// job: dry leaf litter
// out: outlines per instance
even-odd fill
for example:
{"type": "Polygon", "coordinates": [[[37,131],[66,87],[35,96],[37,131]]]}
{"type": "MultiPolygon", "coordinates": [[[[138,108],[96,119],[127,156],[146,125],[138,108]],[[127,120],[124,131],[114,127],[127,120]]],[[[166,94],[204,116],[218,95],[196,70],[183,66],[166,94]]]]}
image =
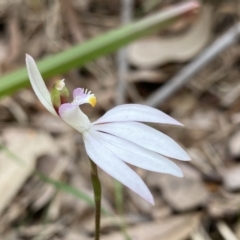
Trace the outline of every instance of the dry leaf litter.
{"type": "MultiPolygon", "coordinates": [[[[146,182],[153,193],[156,203],[155,207],[150,206],[124,187],[123,215],[119,215],[115,202],[114,189],[114,181],[104,173],[100,172],[103,188],[103,206],[111,216],[102,216],[102,239],[118,240],[122,239],[143,240],[231,240],[240,239],[240,83],[240,49],[238,43],[228,48],[194,76],[180,90],[165,101],[159,108],[185,124],[185,128],[156,127],[179,141],[192,157],[192,162],[180,164],[186,178],[178,179],[170,176],[136,170],[146,182]]],[[[36,170],[55,180],[66,183],[92,197],[92,191],[89,179],[89,165],[80,135],[45,111],[30,88],[26,88],[7,98],[0,100],[0,194],[0,239],[23,240],[33,239],[56,240],[92,239],[94,234],[94,210],[89,204],[44,182],[36,174],[36,170]]],[[[74,0],[70,1],[58,0],[45,1],[0,0],[0,72],[1,76],[24,65],[24,56],[26,52],[37,59],[59,52],[73,45],[80,43],[120,25],[121,1],[74,0]]],[[[128,86],[126,101],[137,103],[143,101],[201,53],[205,48],[238,21],[237,9],[240,5],[239,0],[220,2],[210,1],[201,3],[201,9],[194,17],[182,19],[164,31],[135,42],[129,46],[128,55],[130,69],[126,78],[128,86]]],[[[95,109],[84,105],[83,111],[94,120],[114,106],[116,93],[116,60],[113,54],[101,58],[80,69],[73,70],[66,74],[53,77],[47,83],[49,88],[55,80],[65,78],[69,88],[84,87],[93,91],[99,100],[95,109]]],[[[135,2],[134,11],[136,18],[149,14],[140,11],[146,2],[139,0],[135,2]]],[[[163,1],[158,2],[150,12],[156,12],[178,1],[163,1]]]]}

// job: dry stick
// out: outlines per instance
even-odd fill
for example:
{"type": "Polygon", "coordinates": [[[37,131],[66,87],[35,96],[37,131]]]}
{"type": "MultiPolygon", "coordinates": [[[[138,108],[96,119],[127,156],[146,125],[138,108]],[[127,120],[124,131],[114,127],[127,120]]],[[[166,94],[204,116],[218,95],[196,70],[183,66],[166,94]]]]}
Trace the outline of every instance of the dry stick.
{"type": "Polygon", "coordinates": [[[233,232],[226,224],[226,223],[221,221],[217,223],[217,226],[218,230],[222,236],[225,240],[239,240],[235,234],[233,232]]]}
{"type": "Polygon", "coordinates": [[[191,234],[191,239],[194,240],[212,240],[202,225],[200,224],[198,228],[198,229],[191,234]]]}
{"type": "Polygon", "coordinates": [[[155,106],[162,104],[166,99],[172,95],[186,83],[200,70],[218,55],[226,49],[237,41],[240,34],[240,23],[237,23],[230,29],[224,34],[216,40],[198,56],[195,60],[190,63],[185,67],[175,76],[166,84],[161,88],[148,97],[144,104],[151,106],[155,106]]]}

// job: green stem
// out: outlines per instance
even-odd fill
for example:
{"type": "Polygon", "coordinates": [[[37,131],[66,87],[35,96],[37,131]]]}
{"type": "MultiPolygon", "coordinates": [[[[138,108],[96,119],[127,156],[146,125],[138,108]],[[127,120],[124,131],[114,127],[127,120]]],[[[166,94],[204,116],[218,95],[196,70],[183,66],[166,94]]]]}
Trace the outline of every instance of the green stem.
{"type": "Polygon", "coordinates": [[[100,228],[101,210],[101,184],[98,175],[98,170],[96,164],[91,160],[90,159],[91,167],[91,179],[94,192],[95,208],[95,240],[99,240],[100,238],[100,228]]]}

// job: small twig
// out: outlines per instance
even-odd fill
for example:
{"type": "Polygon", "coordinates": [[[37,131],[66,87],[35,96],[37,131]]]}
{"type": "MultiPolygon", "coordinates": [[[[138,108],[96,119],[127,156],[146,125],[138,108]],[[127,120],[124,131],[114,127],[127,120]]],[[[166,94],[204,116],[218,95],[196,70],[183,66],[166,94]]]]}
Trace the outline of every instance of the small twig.
{"type": "Polygon", "coordinates": [[[240,23],[237,23],[223,35],[215,41],[206,49],[193,61],[184,68],[165,85],[154,93],[149,97],[148,96],[147,100],[143,103],[150,106],[156,106],[162,104],[166,99],[172,95],[186,83],[200,70],[205,66],[218,55],[230,46],[235,43],[236,43],[240,34],[240,23]]]}
{"type": "Polygon", "coordinates": [[[27,114],[18,102],[13,99],[9,97],[8,97],[1,101],[0,105],[2,105],[6,107],[13,115],[19,123],[23,124],[27,124],[28,122],[28,118],[27,114]]]}
{"type": "Polygon", "coordinates": [[[217,223],[217,227],[220,233],[225,240],[239,240],[235,234],[233,232],[224,222],[221,221],[217,223]]]}
{"type": "Polygon", "coordinates": [[[191,234],[191,239],[194,240],[212,240],[206,231],[201,224],[200,224],[198,228],[198,229],[191,234]]]}
{"type": "Polygon", "coordinates": [[[222,171],[226,166],[225,167],[224,163],[221,158],[218,154],[216,150],[214,149],[213,145],[209,142],[205,141],[202,145],[203,150],[206,155],[211,163],[220,175],[222,172],[222,171]]]}

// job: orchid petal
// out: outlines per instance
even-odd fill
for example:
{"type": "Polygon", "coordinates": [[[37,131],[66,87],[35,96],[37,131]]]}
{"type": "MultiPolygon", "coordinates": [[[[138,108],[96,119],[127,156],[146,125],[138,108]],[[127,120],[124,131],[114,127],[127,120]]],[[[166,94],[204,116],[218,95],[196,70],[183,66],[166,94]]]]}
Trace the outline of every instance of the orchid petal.
{"type": "Polygon", "coordinates": [[[113,108],[106,113],[100,118],[92,124],[106,123],[109,122],[136,121],[139,122],[151,122],[165,124],[169,124],[183,126],[183,125],[176,120],[161,111],[151,107],[143,105],[137,104],[125,104],[113,108]]]}
{"type": "Polygon", "coordinates": [[[190,160],[189,156],[175,141],[166,135],[144,124],[136,122],[123,122],[125,123],[118,122],[110,123],[95,125],[92,126],[93,129],[111,134],[129,141],[139,145],[145,148],[161,154],[165,156],[181,160],[190,160]]]}
{"type": "Polygon", "coordinates": [[[26,54],[26,62],[29,78],[33,89],[35,93],[41,102],[47,110],[51,113],[56,116],[58,116],[56,112],[53,107],[51,100],[50,94],[45,84],[34,60],[31,56],[26,54]]]}
{"type": "Polygon", "coordinates": [[[151,151],[147,149],[140,147],[140,146],[128,141],[109,134],[104,133],[95,131],[93,136],[101,140],[101,145],[107,148],[124,161],[128,163],[144,169],[152,171],[157,172],[167,173],[179,177],[183,177],[181,169],[174,163],[167,158],[157,153],[151,151]]]}
{"type": "Polygon", "coordinates": [[[96,99],[95,95],[90,92],[92,91],[88,91],[86,88],[85,90],[82,88],[78,88],[73,91],[73,95],[74,101],[73,99],[73,104],[80,105],[85,104],[83,103],[88,103],[92,105],[93,108],[96,104],[96,99]]]}
{"type": "Polygon", "coordinates": [[[87,116],[82,112],[78,106],[79,105],[74,105],[70,103],[64,103],[66,104],[62,104],[59,108],[59,114],[62,119],[68,124],[74,128],[81,133],[87,130],[90,126],[90,122],[87,116]]]}
{"type": "Polygon", "coordinates": [[[121,160],[114,154],[111,151],[104,147],[103,143],[100,139],[96,139],[92,134],[95,131],[91,130],[83,133],[83,138],[88,156],[103,170],[111,176],[116,179],[120,182],[128,187],[133,191],[138,194],[147,201],[152,204],[154,204],[154,201],[152,195],[147,187],[140,177],[129,167],[121,160]]]}

